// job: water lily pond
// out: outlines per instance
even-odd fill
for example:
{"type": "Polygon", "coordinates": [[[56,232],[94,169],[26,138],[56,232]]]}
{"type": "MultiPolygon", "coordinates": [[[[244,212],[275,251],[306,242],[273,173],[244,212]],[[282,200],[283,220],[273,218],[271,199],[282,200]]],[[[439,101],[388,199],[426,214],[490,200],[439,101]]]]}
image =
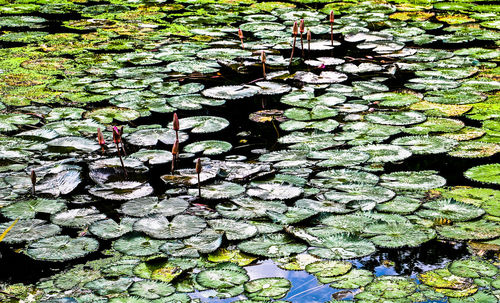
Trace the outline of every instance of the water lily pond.
{"type": "Polygon", "coordinates": [[[0,302],[88,303],[245,302],[395,302],[499,303],[500,299],[500,79],[500,5],[492,1],[390,0],[363,1],[299,0],[271,1],[247,0],[0,0],[0,302]]]}

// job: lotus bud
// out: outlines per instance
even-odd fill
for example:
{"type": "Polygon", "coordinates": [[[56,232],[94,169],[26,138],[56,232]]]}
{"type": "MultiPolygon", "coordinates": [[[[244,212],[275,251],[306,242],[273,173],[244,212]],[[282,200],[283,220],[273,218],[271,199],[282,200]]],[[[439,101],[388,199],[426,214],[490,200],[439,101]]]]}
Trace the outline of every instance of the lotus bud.
{"type": "Polygon", "coordinates": [[[306,37],[308,44],[308,52],[310,52],[310,46],[311,40],[312,36],[311,38],[311,32],[309,28],[307,31],[306,37]]]}
{"type": "Polygon", "coordinates": [[[178,117],[176,113],[174,113],[173,118],[173,128],[175,131],[179,131],[180,127],[179,129],[179,122],[178,117]]]}
{"type": "Polygon", "coordinates": [[[34,170],[31,171],[30,179],[31,177],[32,189],[32,194],[35,195],[35,190],[36,178],[36,174],[34,170]]]}
{"type": "Polygon", "coordinates": [[[98,143],[101,147],[103,155],[104,153],[104,148],[105,142],[104,137],[100,128],[97,128],[97,135],[98,143]]]}
{"type": "Polygon", "coordinates": [[[171,173],[173,176],[175,169],[175,164],[177,156],[179,152],[179,141],[177,138],[172,148],[172,153],[173,159],[172,157],[171,173]]]}
{"type": "Polygon", "coordinates": [[[300,33],[304,33],[305,29],[305,23],[303,18],[302,20],[301,18],[299,27],[300,33]]]}
{"type": "Polygon", "coordinates": [[[173,147],[172,148],[172,154],[174,155],[178,155],[179,151],[179,142],[177,139],[174,143],[173,147]]]}
{"type": "Polygon", "coordinates": [[[243,38],[244,38],[242,30],[239,28],[238,31],[238,35],[240,39],[242,48],[243,50],[244,48],[243,38]]]}
{"type": "Polygon", "coordinates": [[[117,128],[119,127],[114,126],[112,130],[113,132],[113,140],[115,144],[119,144],[121,141],[121,133],[120,129],[117,128]]]}
{"type": "Polygon", "coordinates": [[[201,173],[202,169],[201,159],[199,157],[196,162],[196,167],[195,169],[197,174],[199,175],[201,173]]]}
{"type": "Polygon", "coordinates": [[[333,46],[333,30],[334,16],[334,12],[332,9],[330,12],[330,23],[331,27],[330,25],[331,35],[331,46],[333,46]]]}
{"type": "Polygon", "coordinates": [[[293,29],[292,31],[294,36],[296,36],[298,33],[298,25],[296,21],[295,21],[293,25],[293,29]]]}

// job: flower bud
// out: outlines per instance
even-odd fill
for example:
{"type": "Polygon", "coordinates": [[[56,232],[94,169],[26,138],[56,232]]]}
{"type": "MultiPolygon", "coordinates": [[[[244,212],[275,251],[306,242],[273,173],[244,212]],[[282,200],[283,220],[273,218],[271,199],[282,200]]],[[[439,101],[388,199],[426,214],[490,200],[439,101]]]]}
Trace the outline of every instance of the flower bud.
{"type": "Polygon", "coordinates": [[[244,38],[243,33],[241,29],[238,29],[238,35],[240,39],[243,39],[244,38]]]}
{"type": "Polygon", "coordinates": [[[297,35],[298,33],[298,26],[297,22],[294,22],[293,29],[293,35],[297,35]]]}
{"type": "Polygon", "coordinates": [[[299,27],[300,33],[304,33],[305,27],[305,23],[303,18],[302,20],[301,18],[299,27]]]}
{"type": "Polygon", "coordinates": [[[196,164],[196,173],[199,174],[201,173],[202,169],[201,159],[199,158],[198,157],[196,164]]]}
{"type": "Polygon", "coordinates": [[[180,141],[176,140],[172,148],[172,153],[174,156],[178,155],[179,151],[179,142],[180,141]]]}
{"type": "Polygon", "coordinates": [[[330,12],[330,23],[333,23],[334,21],[334,12],[332,9],[330,12]]]}
{"type": "Polygon", "coordinates": [[[260,58],[262,63],[266,63],[266,58],[265,51],[261,51],[261,54],[260,58]]]}
{"type": "Polygon", "coordinates": [[[178,117],[176,113],[174,113],[173,118],[173,128],[175,131],[179,131],[180,127],[179,129],[179,122],[178,117]]]}
{"type": "Polygon", "coordinates": [[[100,128],[97,128],[97,134],[98,144],[101,145],[105,145],[105,141],[101,130],[100,128]]]}
{"type": "Polygon", "coordinates": [[[308,29],[306,37],[307,41],[309,41],[310,43],[311,39],[311,31],[308,29]]]}
{"type": "Polygon", "coordinates": [[[114,126],[112,130],[113,132],[113,140],[115,144],[117,144],[121,142],[121,133],[123,130],[123,128],[119,129],[118,127],[114,126]]]}

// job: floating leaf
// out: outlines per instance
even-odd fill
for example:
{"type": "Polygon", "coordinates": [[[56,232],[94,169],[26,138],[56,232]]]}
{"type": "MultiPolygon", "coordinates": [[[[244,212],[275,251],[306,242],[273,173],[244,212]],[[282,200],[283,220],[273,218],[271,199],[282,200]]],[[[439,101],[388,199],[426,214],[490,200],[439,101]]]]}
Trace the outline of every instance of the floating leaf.
{"type": "Polygon", "coordinates": [[[202,95],[213,98],[220,99],[229,99],[227,100],[246,98],[254,96],[260,92],[260,88],[255,86],[247,85],[234,85],[232,86],[222,86],[209,88],[202,91],[202,95]]]}
{"type": "Polygon", "coordinates": [[[487,164],[473,167],[467,170],[464,174],[464,176],[472,180],[485,183],[496,184],[500,184],[500,164],[487,164]]]}
{"type": "Polygon", "coordinates": [[[415,171],[411,172],[409,171],[407,172],[396,172],[382,175],[380,185],[394,190],[427,190],[443,186],[446,184],[446,179],[436,174],[436,171],[415,171]]]}
{"type": "Polygon", "coordinates": [[[54,214],[65,209],[66,209],[66,204],[61,200],[36,199],[34,200],[29,200],[16,202],[7,206],[1,208],[0,211],[5,218],[14,219],[31,219],[35,217],[36,213],[42,212],[43,213],[54,214]]]}
{"type": "Polygon", "coordinates": [[[61,229],[60,227],[54,224],[46,224],[46,221],[38,219],[24,219],[26,220],[11,221],[0,224],[0,230],[4,231],[12,226],[12,227],[4,236],[1,240],[2,242],[10,244],[16,243],[29,242],[40,239],[54,236],[60,233],[61,229]]]}
{"type": "Polygon", "coordinates": [[[165,241],[160,240],[150,239],[149,237],[134,233],[131,233],[121,237],[117,240],[113,242],[113,248],[118,251],[126,255],[137,256],[149,256],[158,253],[160,250],[160,246],[164,244],[165,241]]]}
{"type": "Polygon", "coordinates": [[[212,289],[228,288],[237,286],[242,284],[246,282],[250,279],[248,275],[245,271],[239,271],[227,269],[219,269],[215,268],[202,271],[196,275],[196,282],[200,284],[201,286],[212,289]]]}
{"type": "Polygon", "coordinates": [[[98,210],[90,208],[77,208],[64,211],[52,215],[51,220],[53,223],[61,226],[72,227],[76,228],[79,227],[84,227],[89,225],[96,221],[105,219],[106,217],[105,215],[100,213],[98,210]]]}
{"type": "Polygon", "coordinates": [[[452,239],[461,240],[476,239],[474,240],[490,239],[498,237],[500,234],[499,224],[495,222],[483,220],[467,222],[460,222],[455,224],[451,226],[438,226],[437,229],[438,232],[442,237],[452,239]]]}
{"type": "Polygon", "coordinates": [[[125,217],[121,219],[119,224],[112,219],[108,219],[97,221],[91,224],[88,230],[93,234],[102,239],[111,239],[118,238],[127,233],[132,231],[132,227],[136,219],[125,217]]]}
{"type": "MultiPolygon", "coordinates": [[[[224,199],[233,197],[237,196],[245,191],[245,188],[240,185],[233,183],[228,182],[224,182],[219,184],[204,186],[201,189],[201,196],[206,199],[224,199]]],[[[198,189],[189,190],[189,193],[194,196],[194,195],[198,195],[198,189]]]]}
{"type": "Polygon", "coordinates": [[[130,200],[140,198],[148,195],[153,192],[153,188],[149,184],[133,181],[124,181],[122,182],[111,182],[98,186],[94,187],[89,190],[89,193],[98,197],[109,200],[130,200]]]}
{"type": "Polygon", "coordinates": [[[216,155],[224,153],[232,149],[232,145],[226,141],[210,140],[200,141],[189,144],[184,147],[184,151],[191,153],[196,153],[203,152],[204,155],[216,155]]]}
{"type": "Polygon", "coordinates": [[[98,241],[92,238],[87,237],[71,238],[65,235],[63,236],[56,236],[42,239],[32,243],[27,247],[26,254],[33,259],[37,260],[58,262],[62,262],[82,257],[98,249],[98,241]]]}
{"type": "Polygon", "coordinates": [[[297,187],[286,185],[267,183],[262,183],[252,182],[250,188],[248,188],[246,193],[250,196],[256,197],[265,200],[285,200],[294,198],[299,196],[303,193],[302,189],[297,187]]]}
{"type": "Polygon", "coordinates": [[[145,217],[145,216],[157,214],[165,216],[173,216],[179,214],[183,212],[188,208],[189,204],[188,202],[182,199],[178,198],[174,198],[164,199],[159,201],[157,197],[145,197],[143,198],[135,199],[124,203],[121,207],[121,212],[129,216],[138,217],[145,217]]]}
{"type": "MultiPolygon", "coordinates": [[[[220,117],[208,116],[195,116],[191,117],[179,119],[180,130],[184,130],[191,129],[191,133],[210,133],[219,131],[229,126],[229,122],[225,119],[220,117]]],[[[172,123],[167,127],[172,128],[172,123]]]]}
{"type": "Polygon", "coordinates": [[[449,138],[444,137],[432,136],[408,136],[404,137],[401,137],[394,140],[391,143],[395,145],[407,147],[412,152],[416,154],[434,154],[447,152],[453,149],[458,143],[457,141],[449,138]]]}
{"type": "Polygon", "coordinates": [[[156,299],[163,297],[169,296],[175,292],[175,288],[171,285],[167,283],[161,282],[144,280],[142,281],[135,281],[132,285],[127,291],[132,295],[151,300],[156,299]]]}
{"type": "Polygon", "coordinates": [[[408,246],[409,247],[415,247],[432,239],[436,236],[435,230],[427,229],[408,223],[384,223],[382,224],[372,224],[365,227],[364,232],[368,235],[375,235],[370,239],[375,245],[386,248],[396,248],[408,246]]]}
{"type": "Polygon", "coordinates": [[[261,279],[252,280],[244,284],[245,290],[248,294],[248,298],[269,298],[278,299],[284,297],[291,287],[291,282],[284,278],[259,278],[261,279]]]}
{"type": "Polygon", "coordinates": [[[303,244],[296,242],[290,237],[284,234],[276,233],[272,234],[266,234],[258,236],[251,240],[244,241],[238,244],[238,248],[242,251],[251,254],[258,255],[266,257],[283,257],[303,252],[307,247],[303,244]]]}

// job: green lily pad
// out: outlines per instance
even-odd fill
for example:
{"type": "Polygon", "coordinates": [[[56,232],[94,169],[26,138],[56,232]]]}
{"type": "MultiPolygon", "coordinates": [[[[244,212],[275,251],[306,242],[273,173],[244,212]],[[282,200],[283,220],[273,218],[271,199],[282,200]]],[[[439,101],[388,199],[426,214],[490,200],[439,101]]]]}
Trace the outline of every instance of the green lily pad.
{"type": "Polygon", "coordinates": [[[96,209],[92,208],[76,208],[57,213],[51,216],[52,223],[62,226],[71,227],[75,228],[88,226],[96,221],[105,219],[107,216],[101,213],[96,209]]]}
{"type": "Polygon", "coordinates": [[[52,200],[44,199],[38,198],[40,199],[22,201],[16,202],[7,206],[1,208],[0,211],[4,217],[14,220],[15,219],[31,219],[35,218],[36,213],[43,213],[54,214],[63,210],[66,209],[66,205],[63,200],[52,200]]]}
{"type": "Polygon", "coordinates": [[[249,238],[257,234],[257,228],[253,225],[244,222],[240,222],[228,219],[217,219],[208,221],[208,223],[212,229],[219,232],[224,233],[227,239],[231,241],[232,240],[241,240],[249,238]]]}
{"type": "Polygon", "coordinates": [[[102,239],[111,239],[118,238],[127,233],[132,231],[132,227],[136,219],[132,218],[125,217],[120,220],[120,224],[111,219],[107,219],[94,222],[90,225],[89,230],[91,233],[102,239]]]}
{"type": "MultiPolygon", "coordinates": [[[[225,119],[220,117],[208,116],[195,116],[193,117],[183,118],[179,119],[179,124],[180,130],[184,130],[191,129],[191,133],[210,133],[219,131],[229,126],[229,122],[225,119]]],[[[167,128],[172,128],[173,124],[172,121],[167,128]]]]}
{"type": "Polygon", "coordinates": [[[450,239],[459,240],[479,240],[492,239],[500,236],[500,224],[494,222],[483,220],[478,221],[464,222],[459,222],[450,226],[437,226],[436,229],[440,236],[450,239]]]}
{"type": "MultiPolygon", "coordinates": [[[[31,242],[39,239],[51,237],[56,235],[60,233],[61,229],[60,227],[54,224],[46,224],[46,221],[38,219],[25,219],[23,220],[19,220],[9,232],[5,236],[2,240],[4,242],[10,244],[26,242],[31,242]]],[[[11,221],[0,224],[0,230],[7,230],[15,221],[11,221]]]]}
{"type": "Polygon", "coordinates": [[[233,287],[244,284],[246,282],[250,279],[248,275],[245,271],[240,271],[224,269],[219,269],[209,269],[199,272],[196,277],[196,282],[202,286],[207,288],[214,289],[228,288],[233,287]]]}
{"type": "Polygon", "coordinates": [[[314,275],[319,278],[324,278],[340,276],[345,274],[350,271],[353,265],[349,262],[345,261],[334,261],[331,260],[327,261],[319,261],[312,263],[308,264],[305,268],[306,271],[314,275]]]}
{"type": "Polygon", "coordinates": [[[448,219],[452,221],[468,221],[477,218],[481,216],[485,213],[482,209],[475,206],[459,202],[455,200],[451,199],[440,199],[424,203],[422,206],[424,209],[419,210],[416,214],[422,217],[430,219],[436,219],[443,218],[448,219]]]}
{"type": "Polygon", "coordinates": [[[420,113],[411,111],[403,111],[405,112],[375,113],[369,114],[365,116],[366,120],[374,123],[386,125],[390,125],[401,126],[415,124],[422,122],[426,120],[426,116],[420,113]]]}
{"type": "MultiPolygon", "coordinates": [[[[238,196],[245,191],[244,187],[238,184],[229,182],[222,182],[224,183],[205,186],[201,187],[201,196],[206,199],[225,199],[238,196]]],[[[190,189],[188,193],[196,197],[198,194],[198,189],[190,189]]]]}
{"type": "Polygon", "coordinates": [[[248,294],[247,296],[250,298],[269,298],[278,299],[284,297],[291,287],[291,282],[284,278],[260,278],[245,283],[244,286],[245,290],[248,294]]]}
{"type": "Polygon", "coordinates": [[[226,141],[210,140],[200,141],[189,144],[184,147],[184,151],[191,153],[196,153],[203,152],[203,155],[216,155],[221,154],[227,152],[232,149],[232,145],[226,141]]]}
{"type": "Polygon", "coordinates": [[[26,254],[31,258],[36,260],[58,262],[62,262],[82,257],[98,249],[98,241],[92,238],[87,237],[71,238],[65,235],[63,236],[57,236],[46,238],[33,242],[27,247],[26,254]]]}
{"type": "Polygon", "coordinates": [[[432,239],[437,235],[433,229],[427,229],[408,223],[383,223],[381,224],[372,224],[365,227],[364,232],[368,235],[374,235],[370,240],[377,246],[388,248],[396,248],[408,246],[409,247],[415,247],[432,239]]]}
{"type": "Polygon", "coordinates": [[[498,271],[496,266],[484,260],[477,258],[471,258],[473,259],[458,260],[454,261],[448,266],[448,270],[453,274],[462,277],[468,278],[491,277],[496,275],[498,271]]]}
{"type": "Polygon", "coordinates": [[[187,237],[200,233],[206,226],[206,222],[201,218],[189,215],[177,215],[171,221],[162,216],[156,215],[140,219],[134,223],[134,230],[142,232],[158,239],[174,239],[187,237]]]}
{"type": "Polygon", "coordinates": [[[380,185],[394,190],[427,190],[440,187],[446,185],[446,179],[438,175],[436,171],[413,171],[411,172],[396,172],[382,175],[380,185]]]}
{"type": "Polygon", "coordinates": [[[358,146],[351,149],[355,151],[368,153],[370,156],[368,162],[378,163],[383,162],[394,162],[403,160],[410,157],[413,154],[407,149],[396,145],[386,144],[372,144],[374,145],[358,146]]]}
{"type": "Polygon", "coordinates": [[[283,257],[288,256],[292,254],[297,254],[303,252],[307,247],[306,245],[296,242],[289,236],[285,234],[275,233],[273,234],[266,234],[258,236],[251,240],[244,241],[238,244],[238,248],[242,251],[251,254],[258,255],[266,257],[283,257]]]}
{"type": "Polygon", "coordinates": [[[221,86],[209,88],[202,91],[202,95],[207,97],[219,99],[224,99],[231,100],[235,99],[248,98],[253,96],[259,93],[260,89],[259,87],[248,85],[235,85],[231,86],[221,86]]]}
{"type": "Polygon", "coordinates": [[[160,246],[164,244],[165,241],[160,240],[150,239],[149,237],[134,233],[131,233],[121,237],[117,240],[114,241],[112,245],[114,249],[126,255],[137,256],[149,256],[158,253],[160,250],[160,246]]]}
{"type": "Polygon", "coordinates": [[[407,136],[405,137],[401,137],[394,140],[391,143],[398,146],[402,146],[408,148],[412,153],[419,154],[433,154],[444,153],[449,151],[453,149],[458,143],[456,140],[444,137],[438,136],[407,136]]]}
{"type": "Polygon", "coordinates": [[[171,295],[175,292],[175,288],[171,285],[167,283],[154,281],[142,280],[144,281],[138,281],[133,283],[131,287],[128,290],[129,294],[143,298],[152,300],[157,299],[171,295]]]}
{"type": "Polygon", "coordinates": [[[473,167],[467,170],[464,174],[464,176],[472,180],[485,183],[494,184],[500,184],[500,164],[487,164],[473,167]]]}
{"type": "Polygon", "coordinates": [[[112,279],[107,279],[103,278],[99,279],[86,283],[84,287],[90,289],[94,291],[100,295],[105,295],[118,294],[126,292],[128,288],[132,285],[133,279],[129,277],[119,277],[121,278],[110,280],[112,279]]]}

